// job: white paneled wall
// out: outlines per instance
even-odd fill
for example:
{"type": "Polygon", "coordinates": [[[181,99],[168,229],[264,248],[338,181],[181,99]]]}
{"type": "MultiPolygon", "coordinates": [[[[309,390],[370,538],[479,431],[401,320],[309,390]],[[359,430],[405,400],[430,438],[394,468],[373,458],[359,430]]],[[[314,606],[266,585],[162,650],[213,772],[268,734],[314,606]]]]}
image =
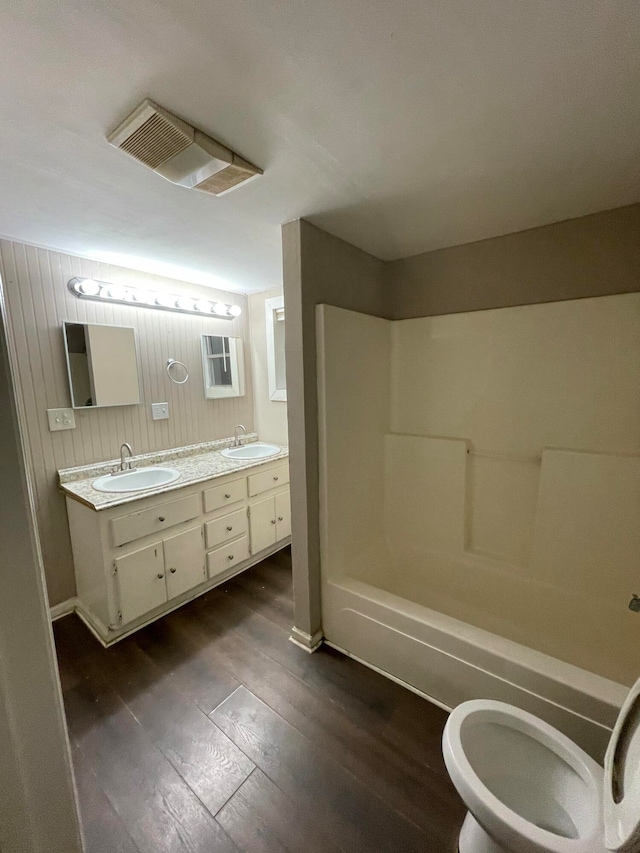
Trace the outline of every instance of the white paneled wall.
{"type": "Polygon", "coordinates": [[[230,436],[236,424],[243,423],[251,431],[254,425],[247,301],[245,297],[4,240],[0,242],[0,272],[7,304],[20,407],[25,416],[27,449],[34,482],[37,514],[51,605],[75,595],[74,576],[64,501],[57,488],[56,470],[117,457],[122,441],[131,443],[136,454],[230,436]],[[63,343],[62,324],[63,320],[133,326],[137,329],[143,400],[143,405],[76,411],[76,429],[52,433],[48,429],[46,409],[71,406],[63,343]],[[79,300],[68,291],[67,281],[76,275],[112,282],[137,284],[159,290],[200,295],[216,300],[240,304],[244,312],[239,318],[229,321],[151,309],[79,300]],[[240,336],[245,343],[246,394],[240,399],[204,400],[200,344],[202,333],[240,336]],[[189,365],[190,379],[184,386],[170,382],[166,372],[166,361],[170,356],[189,365]],[[150,403],[169,401],[170,419],[161,421],[152,421],[150,403]]]}

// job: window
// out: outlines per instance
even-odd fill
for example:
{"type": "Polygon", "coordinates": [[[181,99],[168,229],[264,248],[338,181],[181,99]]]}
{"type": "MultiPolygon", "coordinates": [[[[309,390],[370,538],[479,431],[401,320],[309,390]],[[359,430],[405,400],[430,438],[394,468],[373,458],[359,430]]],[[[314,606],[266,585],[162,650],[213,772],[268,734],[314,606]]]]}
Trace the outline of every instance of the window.
{"type": "Polygon", "coordinates": [[[229,397],[244,396],[244,376],[243,347],[241,338],[206,335],[202,335],[203,366],[205,398],[209,399],[229,397]]]}
{"type": "Polygon", "coordinates": [[[267,360],[270,400],[275,401],[287,401],[285,362],[285,313],[283,296],[265,300],[267,355],[267,360]]]}

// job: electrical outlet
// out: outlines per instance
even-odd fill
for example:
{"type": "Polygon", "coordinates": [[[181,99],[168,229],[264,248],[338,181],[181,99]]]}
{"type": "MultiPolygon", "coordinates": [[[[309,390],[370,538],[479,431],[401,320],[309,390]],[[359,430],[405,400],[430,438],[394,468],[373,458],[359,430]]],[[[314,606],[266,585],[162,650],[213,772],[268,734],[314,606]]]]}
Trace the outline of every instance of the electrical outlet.
{"type": "Polygon", "coordinates": [[[153,420],[169,419],[169,405],[167,401],[162,403],[151,403],[152,412],[152,416],[153,420]]]}
{"type": "Polygon", "coordinates": [[[75,417],[73,409],[62,408],[58,409],[51,409],[47,410],[48,421],[50,431],[55,431],[71,429],[75,428],[75,417]]]}

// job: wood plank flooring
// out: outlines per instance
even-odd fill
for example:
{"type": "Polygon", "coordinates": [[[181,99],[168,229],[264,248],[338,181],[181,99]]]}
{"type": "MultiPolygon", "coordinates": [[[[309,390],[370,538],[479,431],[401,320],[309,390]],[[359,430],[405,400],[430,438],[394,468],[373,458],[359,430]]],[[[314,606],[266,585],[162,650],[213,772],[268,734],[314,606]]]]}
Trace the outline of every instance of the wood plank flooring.
{"type": "Polygon", "coordinates": [[[446,713],[401,687],[325,646],[311,656],[287,641],[292,620],[290,551],[285,550],[105,651],[74,615],[57,621],[54,628],[87,853],[320,853],[453,853],[464,811],[443,767],[440,744],[446,713]]]}

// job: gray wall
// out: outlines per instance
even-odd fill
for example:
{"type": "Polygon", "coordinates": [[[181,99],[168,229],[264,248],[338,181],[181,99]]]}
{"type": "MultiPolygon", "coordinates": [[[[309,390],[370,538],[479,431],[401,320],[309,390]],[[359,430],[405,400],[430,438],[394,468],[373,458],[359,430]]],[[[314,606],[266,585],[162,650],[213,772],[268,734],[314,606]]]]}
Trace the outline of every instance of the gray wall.
{"type": "Polygon", "coordinates": [[[15,399],[10,374],[3,315],[0,319],[0,430],[0,480],[2,487],[0,494],[0,792],[0,850],[10,853],[78,853],[82,850],[62,701],[45,592],[42,564],[35,527],[32,497],[26,475],[25,452],[20,435],[15,399]]]}
{"type": "Polygon", "coordinates": [[[400,319],[622,293],[640,290],[640,203],[501,237],[426,253],[385,264],[388,318],[400,319]]]}
{"type": "Polygon", "coordinates": [[[321,628],[319,537],[318,457],[315,305],[323,303],[378,316],[384,313],[383,262],[301,219],[283,226],[283,253],[286,330],[287,394],[292,503],[292,539],[295,627],[304,634],[312,635],[321,628]]]}
{"type": "Polygon", "coordinates": [[[300,219],[283,226],[283,248],[291,483],[295,627],[309,636],[321,630],[318,470],[318,438],[315,305],[323,303],[381,317],[398,319],[640,291],[640,203],[531,230],[385,263],[300,219]]]}

